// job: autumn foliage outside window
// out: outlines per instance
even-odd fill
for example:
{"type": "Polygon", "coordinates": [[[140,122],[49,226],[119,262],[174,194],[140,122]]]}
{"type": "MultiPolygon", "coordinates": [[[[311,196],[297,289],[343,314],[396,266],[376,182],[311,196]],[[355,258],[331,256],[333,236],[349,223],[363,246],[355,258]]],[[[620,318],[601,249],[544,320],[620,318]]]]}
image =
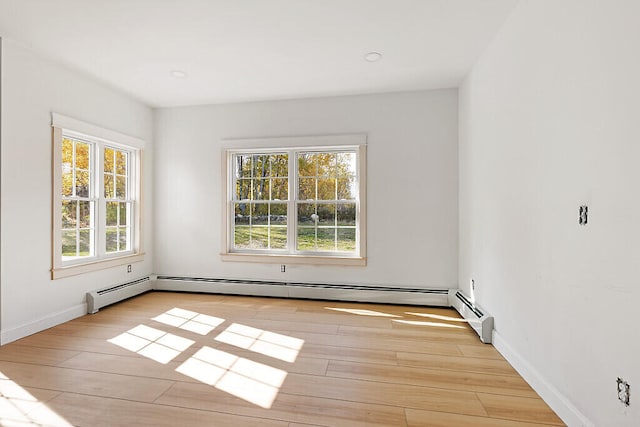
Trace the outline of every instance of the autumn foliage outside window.
{"type": "Polygon", "coordinates": [[[230,232],[230,248],[232,252],[353,256],[358,256],[359,183],[358,178],[358,148],[340,148],[336,149],[275,150],[268,152],[239,152],[231,154],[231,162],[230,232]]]}
{"type": "Polygon", "coordinates": [[[126,252],[132,250],[132,218],[133,202],[131,182],[131,165],[133,151],[112,147],[101,143],[64,135],[62,141],[62,166],[61,231],[62,261],[67,261],[126,252]]]}
{"type": "Polygon", "coordinates": [[[62,257],[85,257],[94,255],[94,238],[96,201],[94,197],[92,185],[93,163],[94,163],[92,154],[94,147],[89,143],[64,137],[62,144],[62,257]]]}

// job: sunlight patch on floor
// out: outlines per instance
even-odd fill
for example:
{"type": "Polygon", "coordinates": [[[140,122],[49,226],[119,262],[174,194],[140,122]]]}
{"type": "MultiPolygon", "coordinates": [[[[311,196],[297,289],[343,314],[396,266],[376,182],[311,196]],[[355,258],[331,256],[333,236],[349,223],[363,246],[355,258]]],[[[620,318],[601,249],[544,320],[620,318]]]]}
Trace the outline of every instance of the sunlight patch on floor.
{"type": "Polygon", "coordinates": [[[0,372],[0,426],[7,427],[21,426],[24,427],[30,426],[37,427],[73,427],[70,423],[50,409],[19,385],[0,372]]]}
{"type": "Polygon", "coordinates": [[[158,322],[202,335],[206,335],[212,331],[226,320],[224,319],[178,308],[174,308],[152,319],[158,322]]]}
{"type": "Polygon", "coordinates": [[[353,314],[365,316],[380,317],[387,317],[394,318],[403,317],[396,315],[382,312],[363,309],[351,309],[345,308],[329,307],[325,307],[325,309],[353,314]]]}
{"type": "Polygon", "coordinates": [[[108,341],[109,342],[163,364],[168,363],[196,342],[195,341],[143,325],[138,326],[108,341]]]}
{"type": "MultiPolygon", "coordinates": [[[[287,375],[286,371],[220,350],[204,346],[176,369],[177,372],[263,408],[271,407],[287,375]]],[[[218,341],[291,363],[295,362],[305,340],[236,323],[233,323],[213,339],[218,341]]],[[[141,324],[107,341],[113,344],[163,364],[167,364],[193,345],[195,341],[141,324]]],[[[207,335],[224,322],[224,319],[178,308],[174,308],[150,319],[157,322],[201,335],[207,335]]]]}
{"type": "Polygon", "coordinates": [[[417,326],[424,326],[439,327],[446,328],[463,329],[467,329],[463,326],[437,322],[421,321],[406,320],[398,319],[392,319],[393,322],[417,326]]]}
{"type": "Polygon", "coordinates": [[[330,310],[348,313],[357,315],[366,316],[382,317],[391,318],[391,321],[396,323],[417,326],[436,327],[458,329],[466,329],[466,327],[445,323],[443,322],[455,322],[468,323],[465,319],[428,313],[410,312],[405,312],[404,315],[397,315],[380,311],[369,310],[365,309],[357,309],[330,307],[325,307],[326,310],[330,310]],[[413,316],[444,321],[442,322],[438,322],[406,319],[407,316],[413,316]]]}
{"type": "Polygon", "coordinates": [[[304,340],[251,327],[244,325],[234,323],[217,336],[215,340],[241,348],[249,350],[271,357],[288,362],[293,363],[297,358],[299,352],[302,347],[304,340]]]}
{"type": "Polygon", "coordinates": [[[176,371],[261,407],[270,408],[277,395],[279,390],[287,375],[286,371],[263,364],[222,351],[205,346],[176,369],[176,371]]]}
{"type": "Polygon", "coordinates": [[[455,322],[467,323],[467,320],[462,318],[447,316],[439,315],[428,313],[406,312],[406,314],[421,317],[425,317],[433,319],[448,321],[455,322]]]}

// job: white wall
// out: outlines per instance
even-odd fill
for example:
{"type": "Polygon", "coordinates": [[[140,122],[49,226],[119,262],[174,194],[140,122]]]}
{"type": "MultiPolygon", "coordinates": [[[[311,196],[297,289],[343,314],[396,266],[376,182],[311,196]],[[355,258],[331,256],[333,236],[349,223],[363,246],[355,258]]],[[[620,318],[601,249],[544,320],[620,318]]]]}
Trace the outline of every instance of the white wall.
{"type": "Polygon", "coordinates": [[[157,273],[203,277],[391,285],[403,287],[455,287],[457,283],[457,90],[438,91],[206,106],[156,110],[154,115],[155,151],[155,228],[157,273]],[[280,265],[220,261],[221,243],[221,139],[232,138],[341,134],[345,133],[368,133],[368,265],[364,267],[343,267],[288,265],[287,273],[280,273],[280,265]]]}
{"type": "MultiPolygon", "coordinates": [[[[51,163],[52,147],[50,122],[52,111],[147,140],[147,154],[151,154],[152,111],[147,107],[84,76],[47,60],[10,40],[2,39],[2,55],[1,214],[1,317],[2,341],[6,342],[64,320],[83,314],[86,291],[152,273],[151,234],[147,232],[145,245],[148,255],[144,262],[133,265],[133,273],[127,274],[124,266],[66,279],[50,280],[51,258],[51,163]]],[[[151,168],[149,163],[146,169],[146,194],[151,205],[151,168]]],[[[148,208],[144,220],[150,228],[152,216],[148,208]]]]}
{"type": "Polygon", "coordinates": [[[482,56],[460,89],[460,286],[469,293],[469,279],[475,278],[477,301],[495,316],[496,344],[520,368],[569,425],[640,426],[640,376],[640,337],[637,318],[640,284],[640,58],[638,53],[640,1],[526,0],[519,5],[487,52],[482,56]],[[628,409],[616,400],[616,378],[620,375],[632,384],[631,405],[628,409]],[[588,226],[578,226],[578,206],[588,204],[590,216],[588,226]]]}

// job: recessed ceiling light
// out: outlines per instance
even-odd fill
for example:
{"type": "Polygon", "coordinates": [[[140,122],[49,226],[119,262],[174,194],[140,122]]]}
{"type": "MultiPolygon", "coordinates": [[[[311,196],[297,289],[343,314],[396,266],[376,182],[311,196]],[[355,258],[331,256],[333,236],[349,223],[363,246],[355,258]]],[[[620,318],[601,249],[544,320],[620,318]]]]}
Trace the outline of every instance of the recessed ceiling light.
{"type": "Polygon", "coordinates": [[[364,57],[365,60],[369,62],[376,62],[382,59],[382,54],[378,52],[368,52],[364,57]]]}
{"type": "Polygon", "coordinates": [[[171,76],[175,78],[183,79],[187,77],[187,73],[185,71],[177,70],[172,70],[170,73],[171,76]]]}

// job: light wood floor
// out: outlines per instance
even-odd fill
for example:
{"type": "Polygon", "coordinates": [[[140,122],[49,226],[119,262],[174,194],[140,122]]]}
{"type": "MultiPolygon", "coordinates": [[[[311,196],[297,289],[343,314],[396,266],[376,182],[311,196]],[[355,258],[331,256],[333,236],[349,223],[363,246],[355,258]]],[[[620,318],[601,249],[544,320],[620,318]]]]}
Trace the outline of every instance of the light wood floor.
{"type": "Polygon", "coordinates": [[[51,426],[305,426],[410,426],[527,427],[564,424],[490,344],[485,346],[452,309],[157,292],[152,292],[115,305],[0,348],[0,425],[51,426]]]}

